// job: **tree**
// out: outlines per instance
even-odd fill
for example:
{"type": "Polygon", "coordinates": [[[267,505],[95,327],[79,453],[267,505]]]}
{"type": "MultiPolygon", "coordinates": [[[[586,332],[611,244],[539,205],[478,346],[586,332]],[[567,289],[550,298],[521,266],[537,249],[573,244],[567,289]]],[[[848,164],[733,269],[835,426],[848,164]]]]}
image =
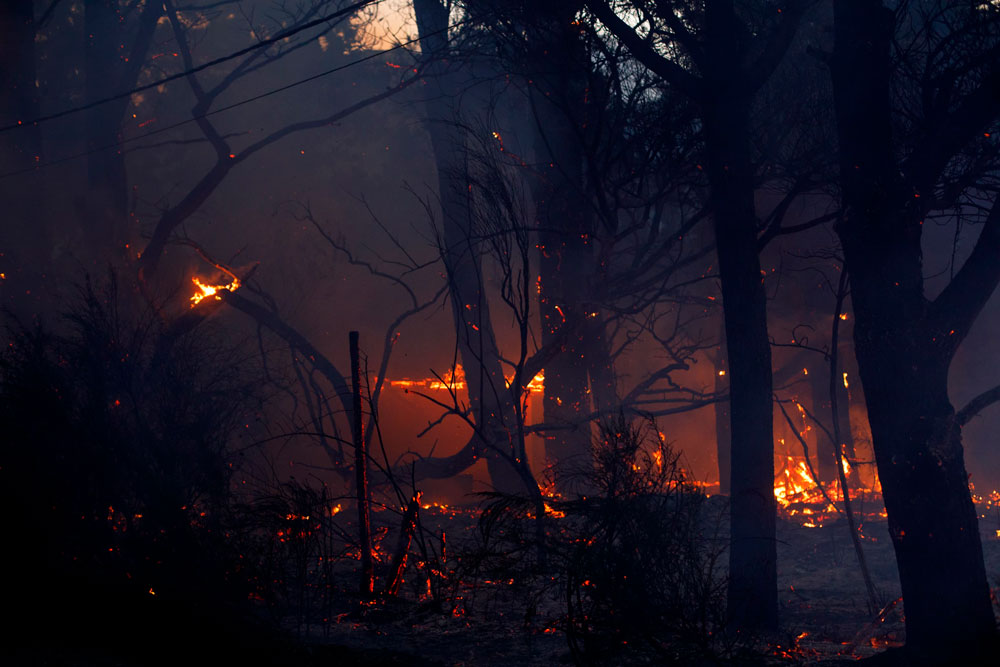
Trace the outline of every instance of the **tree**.
{"type": "Polygon", "coordinates": [[[834,5],[835,42],[830,61],[839,145],[840,195],[845,213],[838,230],[850,275],[855,322],[854,341],[905,606],[907,646],[915,654],[943,664],[961,655],[984,659],[996,645],[997,632],[983,560],[976,511],[970,497],[959,422],[948,395],[948,370],[953,356],[1000,280],[1000,211],[993,182],[1000,157],[994,137],[1000,121],[1000,12],[995,5],[963,2],[902,2],[895,11],[878,1],[835,0],[834,5]],[[924,221],[947,212],[961,222],[982,224],[975,246],[958,273],[935,299],[925,293],[921,240],[924,221]]]}
{"type": "Polygon", "coordinates": [[[714,226],[723,300],[729,376],[732,442],[731,447],[731,533],[729,611],[732,624],[739,629],[773,629],[777,627],[776,506],[773,494],[773,457],[771,357],[766,318],[766,302],[757,247],[757,219],[754,200],[756,181],[750,147],[750,110],[755,96],[779,64],[796,31],[806,3],[793,3],[776,19],[763,18],[755,31],[732,0],[713,2],[628,3],[628,7],[638,13],[651,38],[645,38],[616,12],[617,4],[590,1],[586,4],[602,23],[630,49],[635,58],[678,91],[688,96],[698,106],[704,141],[704,163],[709,185],[709,203],[714,226]]]}
{"type": "Polygon", "coordinates": [[[84,113],[87,159],[86,195],[80,195],[77,200],[78,213],[88,246],[91,261],[119,260],[127,254],[127,246],[138,231],[129,228],[128,185],[124,151],[120,148],[111,148],[121,141],[124,118],[132,101],[124,96],[101,105],[100,101],[135,87],[143,71],[158,22],[164,11],[163,3],[145,2],[140,10],[137,4],[122,5],[118,0],[87,0],[84,4],[84,63],[86,104],[95,105],[84,113]]]}
{"type": "Polygon", "coordinates": [[[515,471],[498,453],[513,455],[515,446],[511,430],[515,422],[514,408],[505,389],[501,356],[493,330],[482,267],[482,244],[475,232],[474,210],[464,132],[460,126],[459,104],[464,83],[469,80],[468,73],[456,68],[449,39],[449,4],[433,0],[414,0],[413,4],[430,91],[425,102],[427,128],[438,169],[438,195],[441,212],[441,249],[448,282],[460,357],[464,366],[472,413],[477,425],[471,441],[449,460],[425,460],[422,473],[438,477],[450,477],[469,467],[481,453],[486,456],[493,486],[503,492],[516,492],[523,487],[515,471]]]}

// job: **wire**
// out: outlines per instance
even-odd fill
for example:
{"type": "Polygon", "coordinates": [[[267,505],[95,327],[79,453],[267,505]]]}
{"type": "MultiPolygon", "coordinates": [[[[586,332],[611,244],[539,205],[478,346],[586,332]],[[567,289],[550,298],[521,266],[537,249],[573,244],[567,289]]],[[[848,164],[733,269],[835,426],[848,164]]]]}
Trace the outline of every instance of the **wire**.
{"type": "Polygon", "coordinates": [[[288,90],[406,47],[428,37],[447,32],[473,20],[468,18],[449,25],[422,37],[415,37],[384,50],[372,53],[344,64],[279,87],[202,114],[132,137],[127,138],[85,151],[17,170],[0,174],[0,180],[26,173],[38,171],[45,168],[74,160],[163,133],[208,117],[216,115],[288,90]]]}
{"type": "Polygon", "coordinates": [[[134,88],[128,91],[119,93],[81,105],[38,117],[29,121],[17,121],[11,124],[0,126],[0,134],[19,128],[38,125],[40,123],[77,113],[157,87],[240,57],[259,49],[264,48],[298,33],[338,18],[369,5],[377,5],[386,0],[361,0],[330,14],[285,31],[240,50],[207,62],[203,64],[134,88]]]}

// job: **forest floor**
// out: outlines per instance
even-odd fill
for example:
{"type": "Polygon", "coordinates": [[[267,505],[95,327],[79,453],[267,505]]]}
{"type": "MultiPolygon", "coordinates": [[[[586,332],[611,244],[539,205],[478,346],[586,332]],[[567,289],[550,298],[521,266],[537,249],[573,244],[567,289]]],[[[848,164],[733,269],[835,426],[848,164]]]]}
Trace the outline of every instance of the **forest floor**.
{"type": "MultiPolygon", "coordinates": [[[[903,612],[894,557],[885,519],[870,518],[862,523],[864,553],[878,594],[880,609],[874,614],[870,612],[864,583],[845,520],[832,520],[821,527],[807,527],[781,519],[778,528],[778,574],[781,633],[755,648],[761,664],[835,664],[871,656],[889,647],[901,645],[904,641],[903,612]]],[[[369,614],[342,613],[337,622],[309,631],[306,643],[349,651],[358,664],[438,665],[452,667],[573,664],[560,619],[563,613],[558,592],[534,598],[534,604],[528,604],[522,591],[498,585],[492,593],[480,584],[475,601],[464,612],[447,615],[424,604],[402,602],[369,614]]],[[[980,521],[986,567],[991,586],[1000,585],[1000,517],[988,516],[980,521]]],[[[449,540],[475,528],[474,513],[439,516],[439,521],[449,527],[449,540]]]]}

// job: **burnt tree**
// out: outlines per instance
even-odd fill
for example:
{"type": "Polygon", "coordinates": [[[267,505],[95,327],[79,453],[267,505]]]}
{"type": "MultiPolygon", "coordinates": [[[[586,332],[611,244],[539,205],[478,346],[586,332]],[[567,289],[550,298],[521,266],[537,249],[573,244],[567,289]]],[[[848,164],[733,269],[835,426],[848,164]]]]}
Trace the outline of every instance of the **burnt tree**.
{"type": "Polygon", "coordinates": [[[512,432],[514,407],[506,390],[499,348],[494,337],[481,263],[482,247],[476,237],[471,187],[469,181],[464,131],[459,126],[459,103],[463,73],[449,56],[449,4],[433,0],[414,0],[413,6],[419,33],[427,92],[425,101],[426,125],[438,170],[438,193],[441,210],[442,251],[457,334],[458,351],[466,373],[466,380],[473,417],[477,426],[470,442],[451,458],[423,460],[421,475],[442,478],[452,476],[470,467],[480,455],[486,455],[492,483],[497,490],[514,493],[524,487],[514,468],[503,455],[515,456],[512,432]]]}
{"type": "Polygon", "coordinates": [[[754,193],[757,180],[750,147],[751,107],[758,92],[779,64],[796,31],[805,5],[794,2],[764,34],[752,30],[731,0],[702,3],[640,3],[643,15],[657,17],[652,33],[662,41],[644,38],[605,2],[587,2],[598,19],[628,47],[636,59],[680,93],[687,95],[698,108],[703,134],[704,166],[709,186],[708,199],[714,226],[724,308],[731,414],[731,471],[731,520],[730,578],[728,612],[733,628],[744,630],[777,628],[776,504],[773,492],[772,370],[766,316],[766,300],[759,258],[754,193]]]}
{"type": "Polygon", "coordinates": [[[614,403],[615,386],[603,324],[592,315],[601,271],[595,251],[595,213],[590,202],[587,145],[595,115],[590,109],[598,97],[590,86],[591,56],[573,19],[582,3],[572,1],[555,3],[528,11],[527,43],[525,48],[528,95],[535,124],[534,149],[536,166],[532,186],[539,241],[539,267],[538,286],[542,345],[559,347],[559,352],[546,364],[543,402],[546,422],[560,427],[546,433],[546,458],[553,467],[556,484],[561,491],[569,491],[570,481],[589,462],[591,441],[590,415],[592,398],[596,406],[607,411],[614,403]]]}
{"type": "Polygon", "coordinates": [[[976,512],[970,496],[959,423],[948,393],[948,369],[957,349],[1000,280],[1000,210],[993,191],[983,188],[983,176],[997,167],[997,145],[990,140],[1000,117],[1000,17],[995,7],[965,3],[910,3],[902,16],[871,0],[834,1],[835,41],[831,67],[839,145],[840,188],[845,215],[838,229],[851,279],[855,323],[854,340],[904,601],[908,649],[939,663],[960,655],[982,658],[998,638],[983,558],[976,512]],[[970,256],[945,289],[933,300],[925,294],[921,241],[923,220],[934,212],[949,209],[985,220],[970,256]],[[910,80],[897,60],[914,54],[917,74],[910,80]],[[910,106],[907,92],[919,101],[910,106]]]}
{"type": "Polygon", "coordinates": [[[91,260],[99,264],[107,260],[119,261],[126,256],[126,245],[138,232],[129,225],[127,174],[123,149],[118,145],[122,138],[122,126],[131,101],[129,97],[122,97],[102,103],[101,101],[134,88],[147,61],[147,57],[159,19],[165,10],[162,3],[146,2],[140,11],[135,5],[122,7],[117,0],[87,0],[84,4],[84,50],[85,98],[88,105],[95,105],[84,113],[87,156],[87,178],[85,192],[77,198],[76,204],[91,260]]]}

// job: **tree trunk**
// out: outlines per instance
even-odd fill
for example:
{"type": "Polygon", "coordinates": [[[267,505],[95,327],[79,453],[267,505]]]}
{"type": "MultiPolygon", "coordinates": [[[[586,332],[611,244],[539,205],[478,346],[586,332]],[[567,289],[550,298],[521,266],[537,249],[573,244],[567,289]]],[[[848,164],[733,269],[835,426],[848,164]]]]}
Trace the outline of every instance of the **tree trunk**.
{"type": "MultiPolygon", "coordinates": [[[[587,328],[583,302],[588,278],[585,273],[593,262],[588,233],[581,234],[580,179],[569,170],[579,169],[581,157],[574,149],[575,136],[555,136],[558,126],[542,121],[553,115],[555,123],[568,121],[556,112],[549,115],[536,107],[540,125],[546,126],[546,136],[538,138],[536,152],[543,172],[536,181],[534,197],[540,235],[539,299],[543,346],[562,343],[559,353],[546,364],[543,401],[545,421],[558,427],[545,433],[546,458],[554,473],[557,488],[564,493],[573,487],[572,480],[588,468],[590,459],[590,423],[584,419],[590,411],[590,393],[588,389],[588,338],[595,333],[587,328]],[[546,147],[558,142],[561,146],[558,158],[546,147]]],[[[542,99],[538,104],[549,105],[542,99]]]]}
{"type": "Polygon", "coordinates": [[[730,392],[731,426],[731,474],[729,578],[727,613],[730,627],[739,631],[771,631],[777,629],[776,502],[774,495],[774,457],[771,349],[767,331],[766,297],[757,247],[757,222],[754,199],[755,175],[750,156],[749,118],[750,96],[740,79],[742,30],[732,1],[706,4],[705,27],[706,80],[713,83],[701,101],[710,203],[716,239],[723,306],[730,392]]]}
{"type": "Polygon", "coordinates": [[[563,493],[585,490],[579,484],[590,467],[591,425],[587,417],[593,404],[609,410],[615,402],[614,382],[607,341],[592,302],[598,274],[594,245],[594,222],[587,196],[587,162],[583,144],[588,131],[588,75],[592,65],[573,20],[575,4],[556,4],[533,11],[529,33],[527,73],[536,129],[534,150],[537,173],[532,186],[539,236],[539,290],[543,345],[561,344],[560,352],[546,365],[543,402],[546,422],[563,426],[545,433],[547,459],[554,471],[557,488],[563,493]]]}
{"type": "MultiPolygon", "coordinates": [[[[895,550],[905,610],[907,647],[940,662],[974,652],[996,640],[996,628],[985,570],[977,516],[969,491],[960,432],[947,392],[947,363],[937,354],[900,342],[924,337],[878,306],[892,300],[894,290],[861,286],[863,277],[852,270],[853,291],[858,317],[855,334],[861,378],[863,382],[877,465],[888,515],[889,531],[895,550]]],[[[848,261],[860,264],[857,251],[848,254],[848,261]]]]}
{"type": "Polygon", "coordinates": [[[609,341],[605,329],[603,314],[595,308],[594,315],[589,315],[586,322],[587,329],[583,346],[583,352],[587,364],[592,400],[595,409],[601,412],[606,418],[619,408],[620,400],[617,389],[617,383],[609,341]]]}
{"type": "Polygon", "coordinates": [[[349,334],[349,347],[352,383],[352,438],[355,451],[356,493],[358,520],[359,549],[362,568],[360,583],[360,594],[364,597],[372,596],[374,589],[374,570],[370,518],[370,510],[371,500],[368,482],[368,456],[363,427],[364,422],[362,404],[359,340],[359,332],[352,330],[349,334]]]}
{"type": "MultiPolygon", "coordinates": [[[[730,407],[728,399],[714,403],[717,458],[720,489],[720,494],[726,496],[731,495],[731,444],[732,440],[730,407]]],[[[716,352],[716,358],[714,372],[714,390],[717,395],[725,393],[729,391],[728,372],[728,365],[726,361],[724,326],[723,322],[722,338],[716,352]]]]}
{"type": "Polygon", "coordinates": [[[855,348],[903,594],[908,649],[917,657],[943,664],[982,657],[998,639],[983,559],[976,511],[970,496],[959,427],[947,392],[947,374],[954,348],[948,331],[937,331],[928,316],[930,305],[924,294],[920,238],[922,217],[917,201],[902,182],[895,160],[891,133],[890,50],[894,20],[893,12],[869,0],[839,0],[835,5],[835,48],[831,64],[840,149],[841,188],[846,214],[838,229],[850,274],[855,320],[855,348]]]}
{"type": "Polygon", "coordinates": [[[475,237],[468,181],[465,140],[461,129],[457,127],[457,98],[460,88],[455,83],[447,57],[448,37],[445,31],[448,24],[448,8],[437,0],[414,0],[414,8],[421,39],[421,52],[428,58],[426,96],[427,129],[437,165],[443,233],[443,257],[448,279],[459,353],[465,371],[468,394],[481,442],[476,455],[486,455],[492,483],[497,490],[508,493],[522,491],[525,486],[507,457],[516,457],[515,415],[505,383],[497,343],[494,337],[481,266],[480,243],[475,237]]]}
{"type": "MultiPolygon", "coordinates": [[[[830,382],[830,376],[829,365],[824,363],[814,363],[810,369],[809,380],[812,402],[811,413],[819,420],[826,424],[831,419],[830,382]]],[[[816,472],[821,482],[826,483],[832,482],[837,478],[836,463],[836,453],[830,439],[822,429],[815,425],[810,424],[816,462],[816,472]]],[[[833,425],[829,424],[828,429],[831,434],[834,430],[833,425]]],[[[838,413],[843,411],[838,402],[838,413]]]]}
{"type": "MultiPolygon", "coordinates": [[[[129,191],[123,150],[119,143],[122,138],[122,126],[131,101],[130,96],[99,104],[84,113],[87,159],[87,188],[85,193],[77,198],[77,206],[91,261],[97,263],[122,261],[130,254],[128,247],[138,232],[131,225],[128,204],[129,191]]],[[[86,42],[84,47],[85,95],[87,103],[94,103],[135,87],[144,66],[163,7],[162,3],[146,1],[141,11],[133,10],[135,17],[130,28],[117,0],[86,0],[84,6],[86,42]]]]}
{"type": "Polygon", "coordinates": [[[724,310],[731,412],[731,535],[728,613],[732,626],[744,630],[765,630],[777,628],[776,503],[773,493],[774,463],[771,353],[766,320],[766,300],[756,243],[756,220],[753,197],[754,181],[749,155],[747,101],[721,98],[708,102],[704,114],[710,196],[716,237],[724,310]]]}
{"type": "MultiPolygon", "coordinates": [[[[91,261],[100,262],[124,255],[127,224],[127,183],[123,153],[120,147],[107,148],[120,141],[124,109],[119,101],[95,106],[85,112],[87,163],[87,192],[79,198],[84,235],[89,247],[91,261]]],[[[119,92],[121,61],[127,54],[121,49],[125,36],[117,0],[87,0],[84,5],[86,38],[84,50],[84,61],[86,77],[86,102],[91,103],[119,92]]]]}

